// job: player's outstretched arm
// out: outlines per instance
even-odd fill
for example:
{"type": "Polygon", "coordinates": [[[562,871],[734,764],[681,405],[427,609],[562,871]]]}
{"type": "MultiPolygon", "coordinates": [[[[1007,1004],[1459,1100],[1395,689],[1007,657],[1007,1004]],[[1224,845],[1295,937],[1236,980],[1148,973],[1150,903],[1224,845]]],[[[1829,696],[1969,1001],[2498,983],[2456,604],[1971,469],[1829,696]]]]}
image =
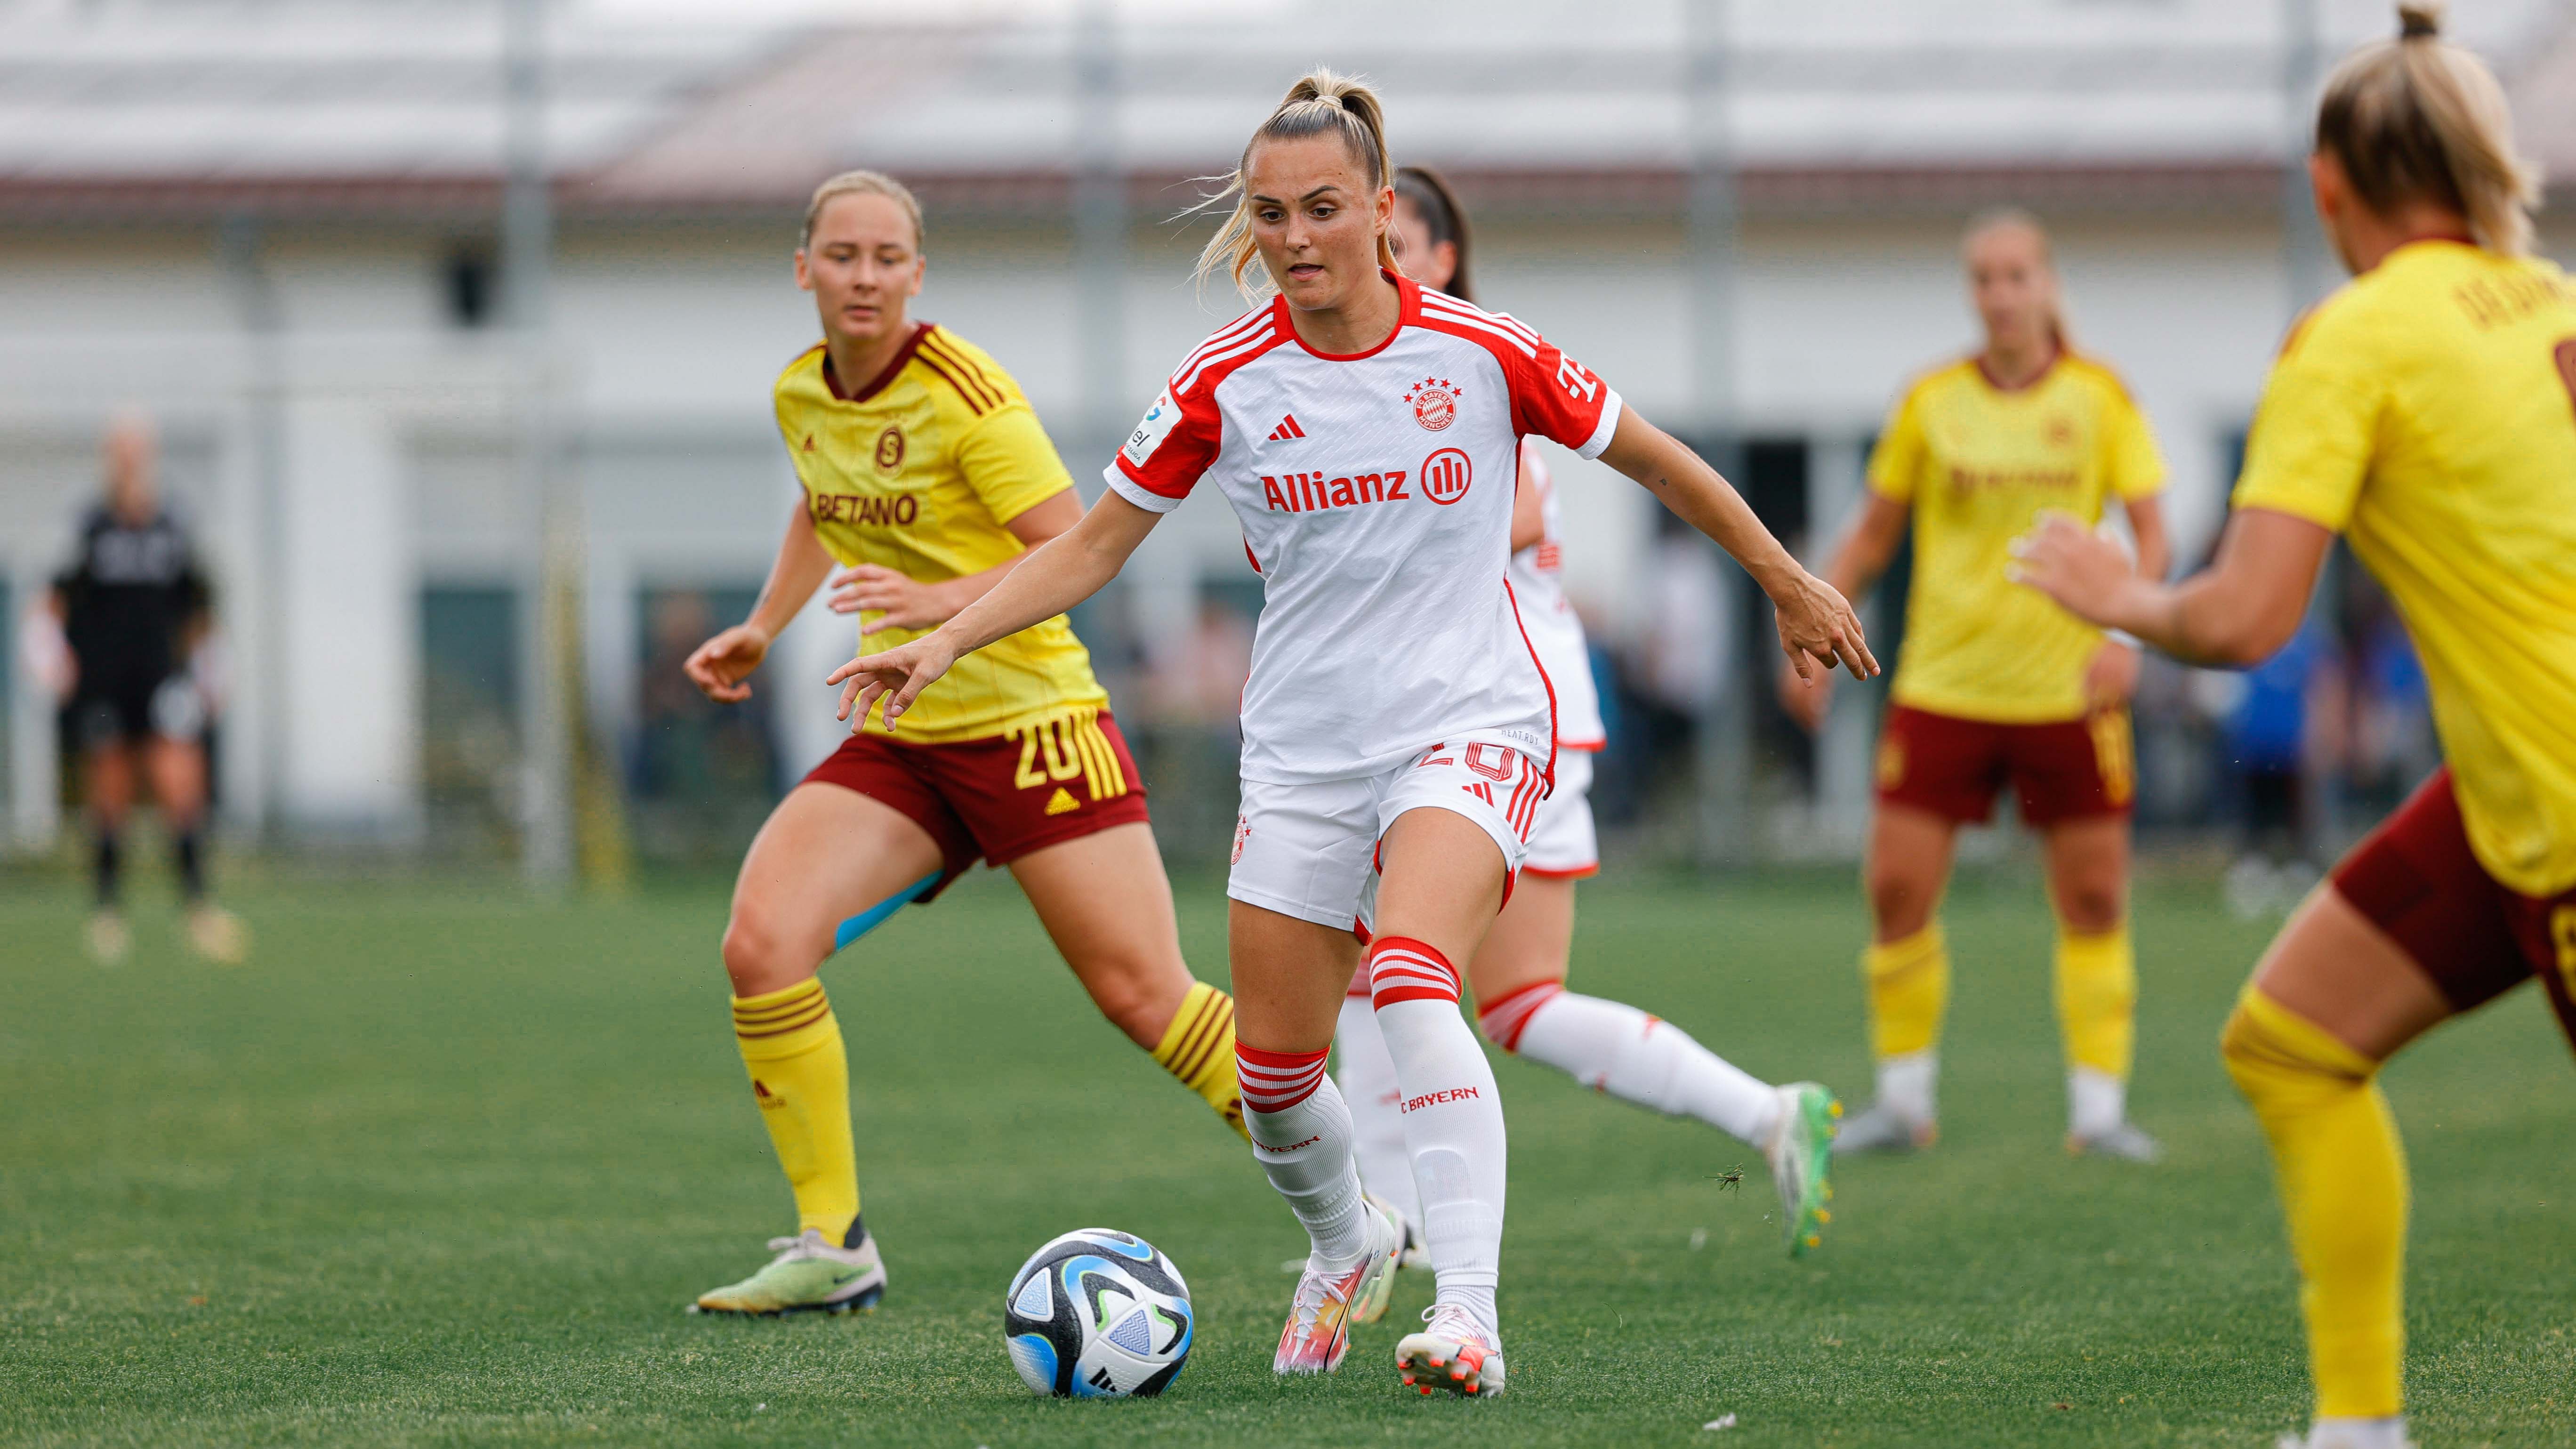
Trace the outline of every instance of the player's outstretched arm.
{"type": "Polygon", "coordinates": [[[771,570],[748,620],[721,632],[696,649],[683,664],[684,673],[709,699],[734,703],[749,697],[752,691],[745,679],[760,665],[777,634],[795,617],[827,574],[833,562],[814,531],[810,518],[801,505],[790,518],[771,570]]]}
{"type": "MultiPolygon", "coordinates": [[[[1883,575],[1902,542],[1911,520],[1911,505],[1870,490],[1826,564],[1822,576],[1830,587],[1857,605],[1883,575]]],[[[1776,687],[1783,710],[1811,734],[1821,729],[1832,700],[1834,675],[1829,671],[1819,672],[1811,679],[1799,672],[1794,660],[1784,664],[1776,687]]]]}
{"type": "Polygon", "coordinates": [[[1630,409],[1625,408],[1601,460],[1650,489],[1665,506],[1720,545],[1753,576],[1773,602],[1781,646],[1801,679],[1812,677],[1818,662],[1828,671],[1839,661],[1857,678],[1871,678],[1881,671],[1867,647],[1858,616],[1845,596],[1804,569],[1770,533],[1732,486],[1693,452],[1630,409]]]}
{"type": "Polygon", "coordinates": [[[886,697],[883,721],[889,733],[920,693],[944,674],[957,658],[1068,610],[1092,595],[1113,578],[1163,515],[1142,509],[1113,492],[1104,494],[1072,529],[1033,550],[989,592],[932,632],[878,654],[861,656],[833,671],[826,683],[844,685],[838,717],[862,723],[878,697],[886,697]]]}
{"type": "Polygon", "coordinates": [[[2066,513],[2049,510],[2031,532],[2013,541],[2009,576],[2050,596],[2069,611],[2102,628],[2120,629],[2187,663],[2239,667],[2256,664],[2283,646],[2298,629],[2333,534],[2311,520],[2267,509],[2248,508],[2231,516],[2212,567],[2177,584],[2167,584],[2134,570],[2127,550],[2066,513]]]}

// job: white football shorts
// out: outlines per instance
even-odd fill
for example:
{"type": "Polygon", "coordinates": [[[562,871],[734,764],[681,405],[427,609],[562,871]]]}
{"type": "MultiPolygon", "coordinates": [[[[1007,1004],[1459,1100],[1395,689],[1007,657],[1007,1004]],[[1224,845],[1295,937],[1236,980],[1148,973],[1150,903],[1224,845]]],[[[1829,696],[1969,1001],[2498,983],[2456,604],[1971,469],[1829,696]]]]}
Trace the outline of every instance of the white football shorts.
{"type": "Polygon", "coordinates": [[[1374,892],[1377,843],[1400,815],[1423,806],[1452,810],[1478,824],[1500,848],[1507,873],[1519,871],[1527,854],[1527,838],[1546,787],[1545,764],[1507,745],[1488,743],[1434,746],[1375,776],[1295,785],[1243,780],[1227,895],[1236,900],[1338,929],[1349,930],[1374,892]]]}
{"type": "Polygon", "coordinates": [[[1599,859],[1595,819],[1587,798],[1594,771],[1593,753],[1560,748],[1556,755],[1554,791],[1537,807],[1524,869],[1533,875],[1561,878],[1587,877],[1598,873],[1599,859]]]}

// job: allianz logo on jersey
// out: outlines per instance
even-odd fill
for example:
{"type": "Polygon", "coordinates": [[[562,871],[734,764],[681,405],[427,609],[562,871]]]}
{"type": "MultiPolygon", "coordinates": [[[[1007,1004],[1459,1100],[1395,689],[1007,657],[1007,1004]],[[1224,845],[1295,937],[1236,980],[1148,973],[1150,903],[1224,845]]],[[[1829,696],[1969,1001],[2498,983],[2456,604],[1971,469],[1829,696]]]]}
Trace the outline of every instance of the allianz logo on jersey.
{"type": "Polygon", "coordinates": [[[1456,448],[1442,448],[1427,456],[1416,470],[1389,469],[1342,476],[1319,472],[1296,472],[1279,476],[1261,475],[1266,509],[1276,512],[1302,513],[1421,498],[1445,507],[1466,496],[1472,483],[1472,464],[1466,452],[1456,448]]]}

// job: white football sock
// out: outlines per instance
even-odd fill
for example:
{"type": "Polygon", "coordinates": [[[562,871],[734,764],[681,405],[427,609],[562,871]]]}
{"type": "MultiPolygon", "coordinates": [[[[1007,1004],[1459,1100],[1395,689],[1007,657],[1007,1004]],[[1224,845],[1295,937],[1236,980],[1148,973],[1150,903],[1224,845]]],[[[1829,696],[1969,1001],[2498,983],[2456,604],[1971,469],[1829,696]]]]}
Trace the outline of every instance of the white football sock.
{"type": "Polygon", "coordinates": [[[1465,1307],[1499,1343],[1495,1294],[1504,1217],[1507,1151],[1504,1118],[1489,1062],[1458,1008],[1458,973],[1440,952],[1415,939],[1380,936],[1368,952],[1377,1021],[1404,1097],[1398,1110],[1419,1189],[1426,1245],[1436,1276],[1436,1300],[1465,1307]]]}
{"type": "Polygon", "coordinates": [[[1877,1063],[1876,1084],[1877,1101],[1896,1111],[1910,1121],[1928,1123],[1936,1120],[1937,1051],[1930,1049],[1884,1058],[1877,1063]]]}
{"type": "Polygon", "coordinates": [[[1324,1071],[1326,1052],[1287,1054],[1263,1052],[1237,1044],[1238,1074],[1244,1101],[1244,1116],[1258,1162],[1309,1233],[1318,1266],[1339,1270],[1357,1262],[1366,1249],[1365,1209],[1351,1152],[1352,1122],[1341,1095],[1324,1071]]]}
{"type": "Polygon", "coordinates": [[[2412,1442],[2406,1436],[2407,1421],[2403,1415],[2375,1418],[2316,1418],[2306,1442],[2306,1449],[2412,1449],[2412,1442]]]}
{"type": "Polygon", "coordinates": [[[1626,1004],[1564,991],[1550,982],[1505,997],[1479,1017],[1489,1036],[1508,1050],[1567,1072],[1585,1085],[1658,1112],[1696,1117],[1758,1148],[1766,1145],[1780,1115],[1778,1092],[1703,1047],[1680,1028],[1626,1004]],[[1521,1006],[1533,994],[1544,999],[1521,1006]]]}
{"type": "Polygon", "coordinates": [[[2070,1135],[2087,1139],[2104,1135],[2119,1127],[2125,1119],[2125,1080],[2093,1068],[2075,1067],[2068,1072],[2068,1090],[2070,1135]]]}
{"type": "Polygon", "coordinates": [[[1340,1012],[1336,1040],[1338,1085],[1354,1125],[1353,1153],[1364,1189],[1398,1211],[1417,1240],[1421,1239],[1422,1220],[1420,1198],[1404,1136],[1396,1074],[1368,994],[1345,996],[1340,1012]]]}

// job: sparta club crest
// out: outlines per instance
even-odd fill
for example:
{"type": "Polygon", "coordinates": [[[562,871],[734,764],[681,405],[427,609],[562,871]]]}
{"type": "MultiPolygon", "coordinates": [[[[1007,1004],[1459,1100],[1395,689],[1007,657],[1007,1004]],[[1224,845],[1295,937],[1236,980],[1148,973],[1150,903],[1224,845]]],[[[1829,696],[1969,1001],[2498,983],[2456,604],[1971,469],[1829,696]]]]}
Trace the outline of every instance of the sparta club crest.
{"type": "Polygon", "coordinates": [[[1411,406],[1417,422],[1426,430],[1436,432],[1446,429],[1455,421],[1457,389],[1449,380],[1427,378],[1408,390],[1405,399],[1411,406]]]}
{"type": "Polygon", "coordinates": [[[877,467],[882,472],[893,472],[900,468],[906,449],[905,438],[899,427],[889,426],[880,434],[875,447],[874,456],[877,467]]]}

